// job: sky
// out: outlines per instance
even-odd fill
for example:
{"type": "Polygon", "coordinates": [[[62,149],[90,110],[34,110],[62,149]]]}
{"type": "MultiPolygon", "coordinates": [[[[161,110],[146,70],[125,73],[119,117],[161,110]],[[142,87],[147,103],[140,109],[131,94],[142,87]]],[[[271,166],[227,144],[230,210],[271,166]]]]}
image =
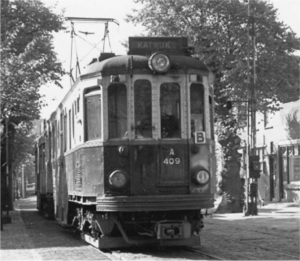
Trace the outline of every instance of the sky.
{"type": "MultiPolygon", "coordinates": [[[[107,52],[111,51],[119,55],[127,53],[121,43],[127,41],[129,36],[136,36],[145,34],[145,29],[141,26],[135,26],[124,21],[127,13],[132,13],[132,9],[140,7],[131,0],[42,0],[46,6],[53,6],[57,3],[57,10],[65,10],[64,17],[82,17],[105,18],[111,18],[117,20],[119,24],[109,23],[109,43],[107,38],[105,46],[103,46],[103,38],[105,25],[102,23],[90,24],[92,23],[75,23],[74,28],[78,36],[76,39],[77,52],[81,67],[81,70],[94,58],[98,56],[103,49],[107,52]],[[78,31],[93,33],[86,36],[78,31]],[[93,48],[96,44],[98,48],[93,48]],[[89,42],[85,42],[82,38],[89,42]]],[[[279,20],[290,26],[295,33],[300,37],[300,0],[267,0],[271,3],[278,9],[278,16],[279,20]]],[[[65,76],[61,82],[63,89],[50,84],[46,85],[41,88],[41,94],[45,95],[45,100],[48,105],[41,110],[41,118],[49,118],[71,86],[69,77],[65,76]]],[[[54,34],[54,47],[65,70],[69,72],[71,57],[71,43],[70,30],[71,26],[70,22],[66,22],[65,26],[67,27],[66,31],[54,34]]],[[[73,47],[73,56],[72,61],[75,62],[76,49],[73,47]]],[[[74,64],[70,67],[74,68],[74,64]]]]}
{"type": "MultiPolygon", "coordinates": [[[[124,21],[127,13],[131,13],[131,9],[135,7],[133,0],[42,0],[46,6],[53,6],[57,3],[57,11],[64,9],[64,17],[111,18],[117,20],[119,24],[109,23],[109,41],[106,39],[104,48],[105,52],[113,52],[119,55],[126,54],[126,50],[121,43],[127,41],[129,36],[133,36],[142,35],[144,31],[142,26],[135,26],[124,21]]],[[[93,58],[98,57],[103,50],[103,40],[105,25],[104,23],[74,23],[74,29],[77,33],[76,42],[77,48],[74,47],[75,41],[73,44],[72,66],[70,66],[71,56],[71,32],[70,34],[71,24],[69,21],[65,23],[66,28],[65,32],[54,33],[54,45],[55,51],[58,55],[60,60],[63,64],[64,69],[69,73],[70,67],[74,69],[74,77],[75,71],[76,49],[77,49],[78,59],[80,62],[81,70],[83,70],[84,66],[90,63],[93,58]],[[78,31],[93,33],[86,36],[78,31]],[[96,49],[90,44],[97,45],[96,49]],[[85,42],[84,40],[88,41],[89,43],[85,42]]],[[[41,118],[49,118],[51,114],[57,107],[59,103],[71,87],[70,76],[64,76],[61,82],[63,89],[50,84],[46,85],[41,88],[41,94],[46,95],[45,100],[48,105],[41,110],[41,118]]]]}

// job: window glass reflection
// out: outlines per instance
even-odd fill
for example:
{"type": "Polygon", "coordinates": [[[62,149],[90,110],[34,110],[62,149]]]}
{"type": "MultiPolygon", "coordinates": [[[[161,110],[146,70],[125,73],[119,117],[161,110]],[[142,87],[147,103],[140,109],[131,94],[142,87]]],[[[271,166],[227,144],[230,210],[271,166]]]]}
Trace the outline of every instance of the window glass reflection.
{"type": "Polygon", "coordinates": [[[191,124],[191,136],[194,137],[194,133],[197,131],[204,131],[204,90],[203,85],[198,83],[195,83],[190,85],[190,104],[191,124]]]}
{"type": "Polygon", "coordinates": [[[123,138],[121,139],[127,138],[127,133],[128,135],[127,128],[127,93],[126,86],[123,84],[113,84],[108,87],[108,100],[109,134],[109,138],[123,138]]]}
{"type": "Polygon", "coordinates": [[[87,91],[84,97],[85,97],[85,129],[85,139],[86,141],[99,139],[101,138],[101,100],[100,89],[99,87],[87,91]]]}
{"type": "Polygon", "coordinates": [[[135,113],[135,138],[152,138],[152,102],[151,83],[147,80],[136,80],[134,86],[134,91],[135,113]]]}
{"type": "Polygon", "coordinates": [[[162,83],[160,90],[160,96],[161,118],[161,138],[180,138],[181,129],[180,124],[181,120],[180,113],[180,88],[179,84],[175,83],[162,83]]]}

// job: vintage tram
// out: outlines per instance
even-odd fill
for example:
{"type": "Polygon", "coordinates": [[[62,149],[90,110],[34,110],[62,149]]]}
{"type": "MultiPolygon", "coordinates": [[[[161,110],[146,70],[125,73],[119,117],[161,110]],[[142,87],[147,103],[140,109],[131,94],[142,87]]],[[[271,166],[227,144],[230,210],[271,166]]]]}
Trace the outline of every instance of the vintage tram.
{"type": "Polygon", "coordinates": [[[61,225],[74,227],[80,230],[85,240],[100,249],[149,244],[164,246],[191,246],[200,245],[200,230],[203,226],[201,210],[213,207],[215,187],[215,154],[213,118],[214,105],[212,79],[212,74],[203,62],[191,56],[191,50],[186,37],[129,37],[129,55],[116,56],[112,53],[102,53],[100,57],[88,65],[48,120],[44,120],[36,147],[37,208],[47,216],[54,216],[61,225]]]}

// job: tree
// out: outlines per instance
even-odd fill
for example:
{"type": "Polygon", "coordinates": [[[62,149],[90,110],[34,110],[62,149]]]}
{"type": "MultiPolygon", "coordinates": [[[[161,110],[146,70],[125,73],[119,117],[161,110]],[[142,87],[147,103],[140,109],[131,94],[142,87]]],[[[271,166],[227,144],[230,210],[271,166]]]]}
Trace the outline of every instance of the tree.
{"type": "MultiPolygon", "coordinates": [[[[188,36],[191,45],[195,46],[198,57],[205,61],[212,71],[217,74],[216,91],[226,91],[228,95],[241,99],[246,98],[245,94],[247,75],[247,27],[248,23],[247,8],[247,2],[236,0],[225,1],[219,0],[136,0],[134,2],[144,4],[140,10],[134,10],[134,15],[128,15],[127,20],[136,24],[140,23],[148,30],[149,35],[166,36],[188,36]]],[[[257,101],[258,109],[266,106],[272,109],[279,108],[277,101],[285,102],[298,99],[299,91],[296,85],[299,73],[297,68],[299,60],[292,52],[300,49],[299,40],[290,28],[277,20],[276,11],[272,5],[264,1],[252,1],[252,19],[250,19],[251,27],[253,22],[254,30],[250,32],[256,39],[256,80],[257,101]]],[[[253,61],[253,48],[251,48],[250,58],[252,67],[253,61]]],[[[222,96],[217,92],[217,99],[222,96]]]]}
{"type": "MultiPolygon", "coordinates": [[[[127,20],[135,24],[139,23],[143,25],[151,36],[188,36],[190,44],[195,47],[196,57],[204,61],[215,74],[215,95],[218,126],[217,133],[223,148],[226,175],[221,179],[233,178],[235,182],[221,182],[224,186],[226,197],[230,202],[236,202],[236,185],[240,183],[238,170],[229,166],[239,164],[240,158],[237,152],[239,144],[235,144],[235,149],[230,148],[238,136],[237,126],[238,120],[237,115],[232,115],[226,108],[226,103],[230,96],[231,100],[244,101],[248,99],[248,72],[252,70],[255,63],[256,75],[255,79],[256,97],[256,106],[259,111],[279,109],[280,103],[298,99],[299,92],[297,85],[299,74],[298,68],[299,58],[293,55],[294,50],[299,50],[299,39],[291,29],[277,19],[277,12],[272,5],[265,1],[251,0],[251,16],[248,18],[248,3],[240,0],[209,0],[134,0],[142,5],[140,9],[133,10],[133,14],[127,15],[127,20]],[[248,38],[251,43],[248,57],[248,38]],[[248,65],[249,58],[250,69],[248,65]]],[[[249,81],[254,82],[253,75],[249,81]]]]}
{"type": "MultiPolygon", "coordinates": [[[[24,140],[29,133],[32,126],[32,121],[39,118],[39,113],[41,108],[44,104],[39,93],[39,88],[48,82],[53,82],[57,84],[64,72],[61,64],[58,60],[52,44],[52,32],[56,32],[62,29],[63,18],[61,14],[55,14],[52,8],[47,8],[40,0],[17,0],[13,1],[5,0],[1,0],[1,90],[1,127],[2,131],[1,136],[1,172],[12,178],[11,171],[12,156],[17,152],[22,156],[22,151],[26,154],[21,144],[15,141],[22,139],[24,140]],[[7,168],[3,168],[6,164],[7,168]]],[[[11,186],[12,180],[9,181],[11,186]]]]}

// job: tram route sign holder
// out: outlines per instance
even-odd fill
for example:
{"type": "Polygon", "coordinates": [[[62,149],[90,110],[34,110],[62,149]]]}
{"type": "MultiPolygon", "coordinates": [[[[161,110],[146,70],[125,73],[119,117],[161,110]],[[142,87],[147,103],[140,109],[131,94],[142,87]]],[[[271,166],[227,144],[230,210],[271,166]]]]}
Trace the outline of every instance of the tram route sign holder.
{"type": "Polygon", "coordinates": [[[162,51],[172,54],[185,55],[188,53],[188,41],[187,37],[150,37],[152,38],[146,37],[129,37],[129,50],[128,55],[134,54],[137,55],[147,55],[151,54],[155,52],[162,51]]]}

